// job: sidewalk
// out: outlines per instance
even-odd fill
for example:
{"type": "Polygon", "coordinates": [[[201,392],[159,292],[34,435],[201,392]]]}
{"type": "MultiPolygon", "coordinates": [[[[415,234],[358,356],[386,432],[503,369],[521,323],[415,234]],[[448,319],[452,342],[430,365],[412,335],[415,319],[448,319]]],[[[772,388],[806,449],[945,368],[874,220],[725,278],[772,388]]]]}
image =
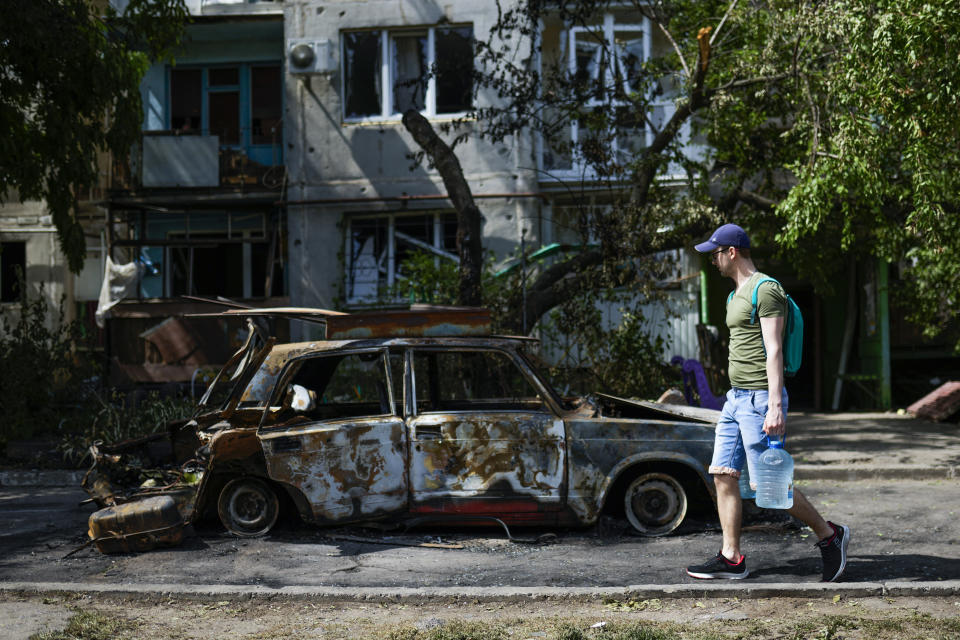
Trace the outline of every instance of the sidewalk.
{"type": "Polygon", "coordinates": [[[927,479],[960,478],[960,425],[931,422],[893,413],[797,413],[788,415],[787,430],[787,448],[794,457],[796,479],[851,480],[884,479],[927,479]]]}
{"type": "MultiPolygon", "coordinates": [[[[799,412],[789,414],[787,446],[795,461],[795,478],[802,480],[934,479],[960,478],[960,424],[931,422],[893,413],[817,413],[799,412]]],[[[79,486],[84,471],[0,470],[0,487],[55,486],[79,486]]]]}

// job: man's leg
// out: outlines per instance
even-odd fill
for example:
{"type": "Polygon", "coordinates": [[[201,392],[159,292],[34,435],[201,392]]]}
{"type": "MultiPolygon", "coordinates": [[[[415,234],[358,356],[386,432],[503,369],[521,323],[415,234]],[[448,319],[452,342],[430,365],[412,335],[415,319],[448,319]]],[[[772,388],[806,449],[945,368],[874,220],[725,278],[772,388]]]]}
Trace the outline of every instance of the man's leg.
{"type": "Polygon", "coordinates": [[[740,546],[742,519],[742,500],[740,494],[738,479],[726,474],[719,474],[713,476],[717,492],[717,502],[719,518],[722,530],[722,547],[721,552],[723,556],[734,563],[739,562],[742,556],[740,546]]]}
{"type": "Polygon", "coordinates": [[[716,428],[713,458],[708,472],[713,476],[717,492],[717,505],[723,533],[723,545],[720,553],[701,564],[687,566],[686,572],[692,577],[702,579],[742,579],[749,575],[745,560],[740,551],[739,543],[741,526],[742,506],[739,492],[738,475],[743,463],[744,452],[739,427],[736,420],[735,393],[729,392],[716,428]]]}
{"type": "Polygon", "coordinates": [[[834,530],[824,519],[815,508],[798,489],[794,488],[794,504],[787,512],[803,522],[813,530],[819,540],[826,538],[833,535],[834,530]]]}

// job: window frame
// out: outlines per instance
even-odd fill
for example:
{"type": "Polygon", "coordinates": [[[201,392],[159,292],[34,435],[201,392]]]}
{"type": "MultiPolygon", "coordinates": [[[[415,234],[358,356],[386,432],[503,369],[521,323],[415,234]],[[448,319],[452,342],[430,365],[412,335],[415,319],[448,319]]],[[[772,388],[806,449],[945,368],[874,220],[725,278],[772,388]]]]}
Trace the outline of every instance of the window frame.
{"type": "MultiPolygon", "coordinates": [[[[389,212],[347,216],[346,232],[344,240],[344,295],[347,305],[360,305],[376,303],[380,301],[379,293],[372,298],[352,295],[355,285],[353,281],[354,258],[352,248],[354,222],[362,220],[374,220],[387,219],[387,236],[385,285],[388,289],[396,284],[397,272],[397,235],[396,222],[398,218],[410,218],[420,216],[432,216],[432,247],[416,245],[437,255],[438,259],[448,259],[459,262],[459,256],[449,253],[443,249],[444,228],[444,216],[456,216],[454,212],[447,210],[428,210],[424,211],[389,212]]],[[[377,279],[379,291],[379,268],[377,279]]]]}
{"type": "Polygon", "coordinates": [[[196,70],[201,71],[200,84],[200,129],[185,135],[196,135],[211,136],[210,125],[210,94],[236,92],[238,96],[238,114],[239,139],[237,143],[226,143],[218,138],[220,149],[245,150],[250,158],[259,161],[267,158],[266,154],[272,154],[271,163],[261,162],[261,164],[283,164],[285,116],[284,111],[286,100],[284,88],[285,67],[282,60],[265,60],[263,61],[230,62],[203,64],[168,65],[166,69],[166,104],[164,125],[168,131],[173,131],[173,91],[172,76],[174,71],[181,70],[187,71],[196,70]],[[278,115],[281,125],[280,134],[275,143],[253,143],[253,69],[278,67],[280,86],[280,110],[278,115]],[[210,70],[237,68],[238,74],[238,84],[230,85],[210,85],[210,70]]]}
{"type": "Polygon", "coordinates": [[[350,348],[342,350],[315,351],[288,360],[284,365],[267,400],[257,428],[258,433],[267,433],[273,431],[281,431],[310,424],[348,422],[376,419],[403,419],[403,407],[405,403],[401,400],[399,410],[390,368],[390,352],[386,346],[350,348]],[[313,420],[303,424],[293,426],[276,423],[276,418],[270,418],[271,411],[279,411],[282,405],[282,399],[295,374],[294,370],[299,371],[302,362],[319,358],[344,357],[373,353],[379,354],[380,365],[383,369],[390,408],[390,413],[359,416],[335,417],[313,420]]]}
{"type": "Polygon", "coordinates": [[[530,367],[528,362],[516,352],[496,346],[474,346],[460,345],[454,346],[420,345],[409,345],[407,349],[407,374],[409,378],[406,400],[410,403],[407,412],[408,417],[416,417],[439,414],[463,414],[483,412],[500,413],[541,413],[557,417],[556,397],[553,392],[537,375],[530,367]],[[504,357],[513,365],[534,392],[539,393],[541,406],[535,409],[530,408],[514,409],[488,409],[481,406],[468,409],[420,411],[417,395],[417,380],[415,362],[417,353],[461,353],[468,352],[495,353],[504,357]]]}
{"type": "Polygon", "coordinates": [[[341,114],[342,122],[346,124],[380,123],[390,121],[399,121],[403,113],[393,112],[394,94],[393,88],[396,65],[394,38],[399,35],[414,35],[426,31],[427,45],[425,55],[425,66],[428,75],[426,89],[424,93],[424,108],[419,112],[428,119],[445,118],[454,119],[464,117],[470,113],[474,107],[463,111],[437,113],[437,77],[433,71],[436,60],[436,29],[445,29],[469,28],[473,39],[473,23],[453,23],[450,24],[395,28],[359,29],[342,30],[340,36],[340,78],[341,114]],[[347,76],[344,65],[346,58],[346,33],[374,32],[379,34],[380,46],[380,113],[375,115],[349,116],[346,112],[347,76]]]}
{"type": "MultiPolygon", "coordinates": [[[[560,32],[560,53],[565,57],[568,73],[572,76],[577,72],[577,35],[582,34],[602,34],[604,43],[608,50],[617,52],[616,33],[621,32],[638,32],[643,34],[643,62],[652,58],[652,23],[649,18],[639,16],[639,22],[619,22],[617,13],[605,13],[601,24],[594,26],[569,26],[560,32]]],[[[572,119],[568,126],[572,148],[569,167],[547,167],[545,161],[548,150],[542,133],[537,135],[537,167],[543,181],[563,181],[572,179],[597,178],[597,173],[579,149],[580,127],[577,119],[572,119]]],[[[583,105],[586,110],[598,107],[616,108],[630,106],[629,102],[608,97],[603,99],[592,98],[583,105]]],[[[668,120],[675,107],[671,99],[649,101],[651,111],[664,110],[664,121],[668,120]]],[[[615,130],[610,132],[611,145],[610,154],[616,156],[620,151],[619,133],[615,130]]],[[[650,146],[657,134],[647,121],[644,127],[644,146],[650,146]]],[[[614,66],[608,65],[605,71],[604,87],[614,87],[614,66]]],[[[537,55],[537,64],[542,66],[542,55],[537,55]]],[[[683,130],[687,131],[688,123],[683,130]]]]}

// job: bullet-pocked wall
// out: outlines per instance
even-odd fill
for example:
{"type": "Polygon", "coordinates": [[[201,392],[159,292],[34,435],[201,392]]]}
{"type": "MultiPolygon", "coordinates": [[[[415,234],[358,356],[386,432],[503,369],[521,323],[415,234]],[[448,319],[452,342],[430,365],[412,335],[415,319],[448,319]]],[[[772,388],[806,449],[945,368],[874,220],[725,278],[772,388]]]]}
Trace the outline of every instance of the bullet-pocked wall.
{"type": "MultiPolygon", "coordinates": [[[[462,117],[474,104],[489,105],[494,97],[473,87],[464,66],[475,64],[471,40],[487,39],[498,12],[488,3],[460,0],[442,3],[412,0],[389,0],[366,2],[285,2],[285,35],[288,53],[286,81],[286,148],[292,304],[326,307],[361,304],[396,279],[398,262],[413,247],[435,252],[440,258],[454,251],[455,217],[440,175],[425,162],[415,165],[410,155],[420,150],[401,122],[402,113],[411,106],[424,114],[444,140],[451,143],[457,132],[442,133],[440,126],[462,117]],[[297,73],[288,59],[291,44],[302,41],[321,43],[317,51],[329,46],[329,72],[297,73]],[[424,82],[430,68],[438,72],[424,82]]],[[[483,245],[502,259],[516,247],[524,230],[527,242],[541,241],[541,201],[529,195],[537,191],[534,148],[530,137],[495,145],[479,139],[475,122],[460,131],[472,134],[454,149],[483,215],[483,245]]]]}

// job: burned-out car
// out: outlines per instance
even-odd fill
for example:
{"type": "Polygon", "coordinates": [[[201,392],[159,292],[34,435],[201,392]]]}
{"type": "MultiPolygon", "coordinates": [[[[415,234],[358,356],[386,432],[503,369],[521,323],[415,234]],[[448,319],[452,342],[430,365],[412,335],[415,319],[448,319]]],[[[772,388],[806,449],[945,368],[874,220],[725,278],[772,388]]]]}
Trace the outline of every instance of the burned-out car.
{"type": "MultiPolygon", "coordinates": [[[[257,536],[272,529],[283,506],[294,509],[305,522],[327,525],[391,518],[444,518],[459,524],[495,518],[507,524],[550,526],[591,525],[605,510],[624,515],[641,535],[663,535],[678,528],[693,501],[709,505],[715,493],[706,473],[712,451],[714,420],[689,408],[625,400],[603,395],[574,399],[561,398],[535,368],[525,351],[530,339],[490,336],[488,316],[477,309],[326,316],[325,340],[285,344],[251,338],[210,387],[194,420],[171,429],[172,453],[196,481],[177,505],[185,522],[216,513],[225,527],[238,536],[257,536]]],[[[113,521],[111,527],[91,528],[91,537],[124,528],[113,521]]],[[[160,491],[141,488],[127,498],[155,497],[160,491]]],[[[91,473],[84,485],[95,485],[96,473],[91,473]]],[[[167,491],[184,491],[184,481],[167,491]]],[[[136,510],[134,501],[121,506],[136,510]]]]}

